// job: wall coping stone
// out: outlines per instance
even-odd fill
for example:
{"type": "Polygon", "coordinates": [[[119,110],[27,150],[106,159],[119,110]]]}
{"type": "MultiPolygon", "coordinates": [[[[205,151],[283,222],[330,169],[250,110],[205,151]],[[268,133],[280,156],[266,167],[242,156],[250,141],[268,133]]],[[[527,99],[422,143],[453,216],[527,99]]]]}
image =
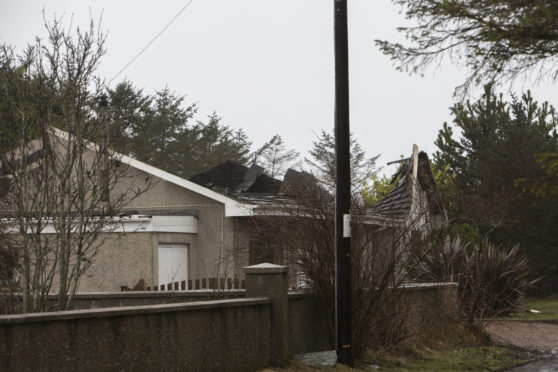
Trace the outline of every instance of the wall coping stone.
{"type": "Polygon", "coordinates": [[[304,292],[290,291],[292,292],[288,292],[288,298],[290,299],[309,298],[315,298],[316,296],[316,294],[312,292],[304,292]]]}
{"type": "MultiPolygon", "coordinates": [[[[226,296],[245,296],[245,289],[235,289],[233,290],[198,290],[176,291],[137,291],[115,292],[79,292],[74,295],[74,300],[97,299],[133,298],[156,298],[179,297],[202,297],[215,296],[217,297],[221,295],[226,296]]],[[[49,294],[48,299],[58,299],[57,294],[49,294]]],[[[15,293],[14,296],[18,297],[22,297],[22,293],[15,293]]],[[[1,298],[4,293],[0,293],[1,298]]]]}
{"type": "Polygon", "coordinates": [[[243,269],[246,274],[265,274],[284,273],[288,273],[288,267],[286,266],[277,265],[269,263],[263,263],[259,264],[245,267],[243,269]]]}
{"type": "MultiPolygon", "coordinates": [[[[244,295],[245,289],[237,290],[187,290],[183,291],[179,290],[175,291],[137,291],[115,292],[79,292],[75,294],[74,299],[91,299],[121,298],[170,297],[201,297],[219,295],[236,295],[240,296],[244,295]]],[[[51,294],[49,297],[57,298],[57,295],[51,294]]]]}
{"type": "Polygon", "coordinates": [[[6,315],[0,316],[0,325],[23,324],[28,323],[43,322],[89,318],[99,318],[119,316],[127,316],[139,314],[152,314],[170,312],[190,311],[199,310],[208,310],[220,308],[250,306],[255,306],[271,304],[271,299],[264,297],[256,297],[254,298],[219,300],[181,303],[138,306],[116,307],[93,309],[77,310],[61,311],[45,313],[31,313],[12,315],[6,315]]]}
{"type": "Polygon", "coordinates": [[[423,290],[436,289],[446,287],[457,287],[459,283],[451,282],[440,282],[428,283],[424,283],[420,282],[422,283],[407,283],[403,284],[398,288],[400,289],[411,290],[423,290]]]}

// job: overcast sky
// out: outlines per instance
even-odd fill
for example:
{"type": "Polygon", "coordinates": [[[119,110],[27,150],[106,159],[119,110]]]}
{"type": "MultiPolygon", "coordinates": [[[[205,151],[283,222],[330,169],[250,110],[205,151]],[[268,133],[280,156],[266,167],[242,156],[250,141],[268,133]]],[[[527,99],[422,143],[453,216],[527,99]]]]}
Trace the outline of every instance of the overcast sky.
{"type": "MultiPolygon", "coordinates": [[[[148,93],[166,87],[186,96],[186,103],[198,102],[200,118],[216,110],[228,126],[244,129],[257,147],[276,134],[280,134],[288,146],[304,154],[321,129],[332,130],[334,125],[333,0],[195,0],[165,32],[131,65],[111,84],[112,88],[125,77],[148,93]]],[[[395,28],[406,23],[398,8],[388,0],[349,0],[351,130],[369,155],[381,154],[379,165],[409,154],[414,143],[431,155],[435,150],[434,140],[444,121],[452,121],[448,108],[454,104],[453,91],[464,79],[464,72],[448,63],[430,71],[425,77],[412,76],[395,71],[389,59],[380,53],[373,43],[374,39],[402,40],[395,28]]],[[[101,28],[108,32],[107,49],[99,74],[110,81],[189,1],[110,0],[1,0],[0,5],[0,42],[22,47],[38,36],[44,36],[42,8],[48,18],[64,16],[64,20],[79,25],[86,25],[92,13],[94,20],[102,14],[101,28]]],[[[532,89],[535,98],[557,104],[555,87],[550,84],[532,89]]],[[[516,88],[532,88],[528,82],[516,88]]]]}

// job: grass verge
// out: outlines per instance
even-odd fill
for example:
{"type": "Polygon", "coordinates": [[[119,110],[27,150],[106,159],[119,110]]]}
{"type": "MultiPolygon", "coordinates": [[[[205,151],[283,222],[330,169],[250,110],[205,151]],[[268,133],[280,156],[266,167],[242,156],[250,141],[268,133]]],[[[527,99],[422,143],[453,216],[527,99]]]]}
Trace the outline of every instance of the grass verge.
{"type": "Polygon", "coordinates": [[[529,361],[528,355],[521,351],[511,348],[495,346],[479,346],[475,347],[461,347],[448,350],[436,351],[431,351],[429,354],[420,356],[399,356],[391,358],[383,358],[371,361],[369,367],[382,371],[399,371],[403,372],[412,371],[435,371],[439,372],[448,371],[502,371],[523,363],[529,361]]]}
{"type": "Polygon", "coordinates": [[[517,312],[515,312],[507,316],[498,317],[497,320],[508,320],[531,321],[537,321],[553,323],[558,323],[558,295],[553,295],[553,296],[542,298],[529,298],[524,301],[517,312]],[[541,313],[530,312],[531,310],[535,310],[541,313]]]}

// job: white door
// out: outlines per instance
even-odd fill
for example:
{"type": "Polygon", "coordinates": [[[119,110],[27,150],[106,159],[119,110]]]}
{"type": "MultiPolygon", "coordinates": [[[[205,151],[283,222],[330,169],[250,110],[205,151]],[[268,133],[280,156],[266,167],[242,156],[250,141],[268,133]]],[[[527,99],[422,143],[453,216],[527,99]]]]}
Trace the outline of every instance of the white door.
{"type": "Polygon", "coordinates": [[[186,281],[188,280],[188,246],[179,244],[160,244],[158,251],[158,281],[159,285],[177,282],[186,281]]]}

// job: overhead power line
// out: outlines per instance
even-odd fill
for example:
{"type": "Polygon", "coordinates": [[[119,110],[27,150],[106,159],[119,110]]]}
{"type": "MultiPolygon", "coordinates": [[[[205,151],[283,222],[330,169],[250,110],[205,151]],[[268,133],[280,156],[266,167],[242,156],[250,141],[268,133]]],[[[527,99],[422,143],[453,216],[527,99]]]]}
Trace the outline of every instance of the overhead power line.
{"type": "Polygon", "coordinates": [[[144,53],[151,44],[164,33],[167,29],[185,10],[192,4],[194,0],[190,0],[168,23],[143,49],[124,66],[108,83],[108,86],[115,79],[133,63],[140,55],[144,53]]]}

